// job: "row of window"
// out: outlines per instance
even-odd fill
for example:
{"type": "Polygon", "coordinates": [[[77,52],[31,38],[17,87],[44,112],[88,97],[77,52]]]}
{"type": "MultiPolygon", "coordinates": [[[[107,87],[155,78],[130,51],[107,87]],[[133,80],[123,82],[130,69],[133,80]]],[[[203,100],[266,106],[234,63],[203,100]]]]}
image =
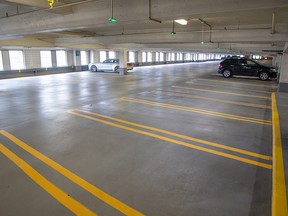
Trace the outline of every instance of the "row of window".
{"type": "MultiPolygon", "coordinates": [[[[160,62],[165,60],[168,61],[184,61],[182,60],[191,61],[214,59],[219,59],[224,55],[216,54],[204,54],[198,53],[200,54],[190,53],[175,53],[171,52],[167,53],[161,52],[155,52],[155,60],[153,61],[160,62]],[[163,57],[166,53],[166,59],[163,57]]],[[[23,54],[23,51],[11,50],[9,51],[10,65],[12,70],[25,69],[25,62],[23,54]]],[[[40,55],[41,67],[48,68],[53,66],[52,59],[52,51],[40,51],[40,55]]],[[[56,50],[56,67],[63,67],[67,66],[67,52],[62,50],[56,50]]],[[[91,52],[91,56],[89,56],[87,51],[81,51],[80,53],[81,65],[86,65],[94,59],[93,52],[91,52]]],[[[99,53],[101,62],[109,58],[116,58],[116,52],[112,51],[100,51],[99,53]]],[[[142,56],[142,62],[153,62],[152,56],[152,52],[141,52],[142,56]]],[[[135,63],[136,61],[136,52],[130,51],[128,53],[128,62],[135,63]]],[[[0,52],[0,70],[3,70],[3,63],[1,51],[0,52]]]]}
{"type": "MultiPolygon", "coordinates": [[[[170,53],[166,53],[166,61],[184,61],[182,60],[191,61],[204,60],[215,59],[219,59],[225,55],[215,54],[208,54],[184,53],[176,53],[168,52],[170,53]]],[[[142,52],[142,62],[152,62],[152,52],[142,52]]],[[[155,52],[155,61],[158,62],[164,61],[164,53],[162,52],[155,52]]],[[[136,62],[135,61],[135,52],[129,52],[128,57],[128,61],[132,63],[136,62]]]]}
{"type": "MultiPolygon", "coordinates": [[[[25,67],[25,63],[24,58],[23,51],[17,50],[10,50],[9,52],[9,56],[10,66],[11,70],[15,70],[24,69],[25,67]]],[[[41,67],[45,68],[50,67],[52,67],[52,60],[51,51],[40,51],[40,55],[41,67]]],[[[56,58],[57,66],[60,67],[67,66],[67,60],[66,51],[64,51],[58,50],[60,51],[56,51],[56,58]]],[[[0,52],[0,70],[3,70],[3,62],[1,50],[0,52]]]]}

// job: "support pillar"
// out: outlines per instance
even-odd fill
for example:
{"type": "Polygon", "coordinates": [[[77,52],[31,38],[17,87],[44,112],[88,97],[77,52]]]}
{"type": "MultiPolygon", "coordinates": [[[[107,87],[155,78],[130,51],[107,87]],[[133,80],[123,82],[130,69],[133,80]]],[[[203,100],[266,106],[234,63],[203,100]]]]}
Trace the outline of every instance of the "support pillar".
{"type": "Polygon", "coordinates": [[[57,63],[56,50],[52,50],[51,53],[52,68],[53,67],[57,67],[57,63]]]}
{"type": "Polygon", "coordinates": [[[93,54],[93,62],[100,62],[100,51],[98,50],[92,50],[93,54]]]}
{"type": "Polygon", "coordinates": [[[141,66],[142,64],[142,51],[138,51],[138,56],[137,54],[138,61],[138,65],[141,66]]]}
{"type": "Polygon", "coordinates": [[[23,55],[24,53],[24,59],[26,67],[26,69],[41,68],[41,61],[40,52],[39,50],[35,50],[27,49],[28,50],[24,50],[23,55]]]}
{"type": "Polygon", "coordinates": [[[81,71],[81,59],[80,50],[73,50],[73,63],[76,71],[81,71]]]}
{"type": "Polygon", "coordinates": [[[120,75],[127,75],[127,51],[128,50],[124,49],[120,51],[119,52],[119,71],[120,75]]]}
{"type": "Polygon", "coordinates": [[[9,55],[9,51],[7,50],[2,50],[1,52],[2,54],[3,68],[4,72],[6,70],[11,70],[10,59],[9,55]]]}
{"type": "Polygon", "coordinates": [[[283,55],[281,59],[281,62],[279,70],[280,70],[279,88],[279,92],[288,92],[288,53],[283,53],[283,55]]]}
{"type": "Polygon", "coordinates": [[[156,52],[152,52],[152,64],[155,64],[156,62],[156,52]]]}

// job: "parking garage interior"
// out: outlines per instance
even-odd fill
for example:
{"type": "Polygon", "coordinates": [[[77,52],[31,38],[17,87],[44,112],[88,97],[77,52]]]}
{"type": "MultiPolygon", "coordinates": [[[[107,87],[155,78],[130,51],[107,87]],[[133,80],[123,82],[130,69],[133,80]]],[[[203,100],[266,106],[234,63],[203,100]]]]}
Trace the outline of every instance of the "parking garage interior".
{"type": "Polygon", "coordinates": [[[198,1],[130,0],[36,0],[2,0],[0,4],[0,210],[0,216],[26,215],[31,216],[102,215],[197,216],[287,216],[288,142],[288,102],[288,2],[284,0],[267,1],[225,0],[214,2],[207,0],[198,1]],[[262,81],[256,76],[233,76],[226,78],[218,73],[219,64],[226,58],[248,58],[258,63],[277,70],[278,77],[262,81]],[[101,62],[107,59],[119,59],[119,71],[89,71],[88,63],[101,62]],[[127,63],[133,63],[133,70],[127,71],[127,63]]]}

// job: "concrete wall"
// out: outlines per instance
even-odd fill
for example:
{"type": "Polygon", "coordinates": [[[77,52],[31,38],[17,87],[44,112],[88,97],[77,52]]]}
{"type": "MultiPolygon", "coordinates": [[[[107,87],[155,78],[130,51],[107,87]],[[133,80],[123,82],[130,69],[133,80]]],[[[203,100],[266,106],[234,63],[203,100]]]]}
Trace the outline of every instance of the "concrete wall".
{"type": "Polygon", "coordinates": [[[288,53],[284,53],[281,59],[280,75],[279,84],[279,91],[282,92],[288,92],[288,53]]]}

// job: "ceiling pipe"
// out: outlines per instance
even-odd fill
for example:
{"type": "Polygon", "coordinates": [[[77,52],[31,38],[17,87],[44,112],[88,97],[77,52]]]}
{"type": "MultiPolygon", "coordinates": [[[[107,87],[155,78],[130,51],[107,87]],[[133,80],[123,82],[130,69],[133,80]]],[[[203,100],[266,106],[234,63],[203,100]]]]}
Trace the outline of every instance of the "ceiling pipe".
{"type": "Polygon", "coordinates": [[[273,12],[272,15],[272,23],[271,34],[275,34],[276,33],[275,28],[275,12],[273,12]]]}
{"type": "Polygon", "coordinates": [[[201,22],[201,23],[206,25],[210,28],[209,41],[210,43],[214,43],[212,41],[212,26],[202,19],[200,18],[197,19],[201,22]]]}
{"type": "Polygon", "coordinates": [[[155,19],[151,17],[151,0],[149,0],[149,20],[154,21],[160,23],[162,23],[162,21],[155,19]]]}

